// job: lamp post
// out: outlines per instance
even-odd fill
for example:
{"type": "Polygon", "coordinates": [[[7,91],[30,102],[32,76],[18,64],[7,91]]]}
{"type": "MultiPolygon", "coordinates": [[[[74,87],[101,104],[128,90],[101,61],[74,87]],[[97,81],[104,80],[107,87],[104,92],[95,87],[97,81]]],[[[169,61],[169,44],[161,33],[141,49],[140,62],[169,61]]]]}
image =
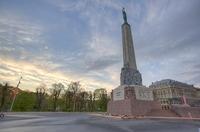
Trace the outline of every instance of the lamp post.
{"type": "Polygon", "coordinates": [[[19,85],[22,78],[22,76],[21,76],[18,83],[16,89],[17,87],[17,89],[12,91],[14,95],[12,103],[10,108],[10,112],[11,112],[16,98],[16,96],[18,93],[18,89],[19,85]]]}

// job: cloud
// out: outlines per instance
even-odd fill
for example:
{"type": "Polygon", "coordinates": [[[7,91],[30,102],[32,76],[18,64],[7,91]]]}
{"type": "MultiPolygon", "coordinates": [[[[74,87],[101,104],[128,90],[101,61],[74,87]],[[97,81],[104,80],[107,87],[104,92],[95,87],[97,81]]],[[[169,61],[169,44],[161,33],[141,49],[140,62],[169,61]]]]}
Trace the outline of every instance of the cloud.
{"type": "Polygon", "coordinates": [[[14,72],[7,69],[0,69],[0,74],[4,76],[14,76],[16,74],[14,72]]]}
{"type": "Polygon", "coordinates": [[[196,77],[196,74],[200,74],[194,69],[194,64],[199,63],[197,61],[200,55],[198,51],[200,50],[199,41],[200,41],[198,35],[200,31],[199,25],[200,21],[198,15],[200,2],[195,0],[191,2],[185,1],[178,2],[170,1],[159,2],[161,1],[152,1],[145,6],[147,11],[145,16],[143,19],[138,32],[141,34],[136,34],[137,51],[138,55],[137,60],[142,67],[148,67],[146,68],[141,68],[143,75],[145,83],[149,82],[148,83],[165,78],[170,78],[179,80],[185,82],[194,84],[199,85],[199,83],[192,81],[192,78],[196,77]],[[149,66],[153,68],[147,71],[149,66]],[[192,73],[189,76],[188,72],[192,73]]]}
{"type": "Polygon", "coordinates": [[[34,54],[38,54],[40,47],[40,46],[44,46],[45,40],[42,36],[44,31],[43,26],[40,25],[33,22],[31,22],[25,17],[17,13],[16,14],[12,12],[8,11],[2,11],[0,14],[1,14],[0,19],[0,30],[1,28],[0,37],[0,56],[4,58],[9,57],[11,57],[17,59],[21,59],[23,60],[33,58],[31,57],[36,55],[34,54]]]}
{"type": "Polygon", "coordinates": [[[86,68],[89,70],[98,70],[105,69],[105,68],[110,66],[114,64],[119,62],[119,59],[114,56],[104,56],[101,58],[97,58],[93,60],[89,59],[88,60],[86,63],[88,63],[85,65],[89,66],[86,68]]]}
{"type": "Polygon", "coordinates": [[[40,67],[33,64],[34,63],[29,63],[21,61],[17,61],[10,59],[5,59],[7,60],[1,59],[0,58],[1,65],[0,70],[0,74],[1,82],[4,81],[8,81],[10,84],[15,85],[17,82],[20,76],[23,76],[23,79],[20,87],[24,88],[25,89],[32,90],[40,84],[43,83],[45,83],[50,87],[52,83],[61,82],[65,84],[65,85],[69,83],[67,82],[74,81],[81,81],[81,83],[84,87],[85,85],[86,90],[93,90],[94,88],[95,87],[90,87],[91,85],[93,86],[95,85],[96,87],[95,88],[105,87],[109,90],[111,89],[111,85],[108,83],[106,83],[102,84],[101,80],[97,81],[95,79],[88,76],[71,75],[70,73],[64,73],[60,71],[52,71],[51,69],[51,65],[50,65],[44,69],[40,67]]]}
{"type": "MultiPolygon", "coordinates": [[[[199,52],[200,48],[199,44],[200,20],[198,16],[200,2],[196,0],[188,1],[129,1],[97,0],[66,1],[62,0],[55,1],[51,0],[45,0],[42,4],[37,6],[39,14],[31,12],[25,13],[27,9],[23,8],[19,5],[15,5],[13,10],[22,10],[23,14],[19,11],[13,12],[6,10],[0,13],[0,63],[0,76],[1,80],[9,80],[15,85],[22,73],[24,77],[22,87],[34,89],[40,82],[44,82],[49,85],[55,82],[60,81],[67,84],[67,81],[81,81],[84,87],[93,90],[96,88],[104,87],[110,90],[119,85],[120,71],[122,63],[121,25],[123,21],[120,8],[125,7],[127,11],[128,21],[132,27],[137,64],[139,69],[142,74],[144,84],[148,85],[152,82],[166,78],[170,78],[189,83],[200,85],[199,74],[199,52]],[[33,18],[28,17],[30,14],[33,18]],[[32,20],[40,20],[38,21],[30,21],[32,20]]],[[[26,2],[26,7],[33,6],[26,2]]]]}
{"type": "Polygon", "coordinates": [[[101,70],[113,65],[120,62],[120,50],[119,46],[116,46],[116,44],[120,44],[113,39],[108,37],[106,37],[100,34],[94,34],[91,36],[91,40],[87,43],[86,42],[87,51],[85,55],[84,61],[85,61],[87,71],[88,70],[101,70]]]}
{"type": "Polygon", "coordinates": [[[40,37],[43,31],[42,32],[43,28],[38,25],[28,22],[25,21],[24,18],[16,14],[17,15],[14,15],[10,13],[1,13],[0,21],[0,25],[1,31],[0,33],[1,37],[4,41],[1,40],[1,44],[13,45],[17,44],[21,45],[28,44],[33,44],[31,43],[37,44],[41,44],[42,40],[40,37]]]}
{"type": "Polygon", "coordinates": [[[123,5],[120,2],[112,0],[96,0],[92,1],[90,0],[86,0],[78,1],[80,0],[71,1],[59,0],[55,2],[56,1],[50,0],[46,0],[47,2],[52,4],[52,5],[56,6],[62,11],[79,11],[86,8],[87,7],[91,7],[93,6],[98,7],[96,6],[103,8],[111,8],[117,10],[117,9],[121,9],[121,6],[119,5],[123,5]]]}

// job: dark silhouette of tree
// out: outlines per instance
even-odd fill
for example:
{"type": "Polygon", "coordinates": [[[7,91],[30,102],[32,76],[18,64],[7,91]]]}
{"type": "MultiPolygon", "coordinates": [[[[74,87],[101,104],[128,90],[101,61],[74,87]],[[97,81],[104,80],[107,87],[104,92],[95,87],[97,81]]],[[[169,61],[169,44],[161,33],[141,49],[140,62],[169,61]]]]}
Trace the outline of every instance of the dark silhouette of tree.
{"type": "Polygon", "coordinates": [[[87,109],[87,103],[89,99],[88,96],[89,98],[88,94],[89,95],[86,91],[82,91],[78,93],[77,96],[77,111],[81,111],[80,112],[88,110],[87,109]]]}
{"type": "Polygon", "coordinates": [[[41,112],[42,106],[45,100],[46,90],[46,85],[44,84],[39,85],[36,89],[36,108],[39,112],[40,110],[41,112]]]}
{"type": "Polygon", "coordinates": [[[88,92],[88,99],[89,97],[88,106],[88,111],[91,111],[89,112],[94,111],[94,107],[93,98],[93,94],[90,90],[90,92],[88,92]]]}
{"type": "Polygon", "coordinates": [[[77,99],[79,91],[80,93],[81,91],[81,87],[80,82],[72,82],[68,85],[68,89],[71,93],[72,91],[73,97],[73,110],[72,108],[73,112],[76,111],[77,99]]]}
{"type": "Polygon", "coordinates": [[[73,95],[73,93],[67,89],[64,91],[64,93],[63,97],[65,104],[65,110],[68,111],[72,111],[73,95]]]}
{"type": "Polygon", "coordinates": [[[1,96],[0,97],[1,97],[0,102],[0,111],[2,111],[3,110],[6,103],[8,99],[9,95],[9,88],[8,83],[5,83],[5,85],[0,84],[0,92],[1,96]]]}
{"type": "Polygon", "coordinates": [[[58,83],[56,84],[55,82],[53,85],[52,83],[52,88],[50,90],[51,95],[53,102],[53,111],[56,111],[58,102],[58,99],[62,90],[64,89],[64,85],[62,83],[58,83]]]}

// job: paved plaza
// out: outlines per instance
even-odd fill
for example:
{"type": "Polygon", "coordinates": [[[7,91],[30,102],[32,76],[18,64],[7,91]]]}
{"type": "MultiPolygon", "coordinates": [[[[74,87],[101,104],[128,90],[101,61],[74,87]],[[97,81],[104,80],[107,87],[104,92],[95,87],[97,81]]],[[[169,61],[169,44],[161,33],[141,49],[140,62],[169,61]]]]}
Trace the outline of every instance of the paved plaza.
{"type": "Polygon", "coordinates": [[[200,121],[182,120],[163,120],[159,119],[155,120],[145,119],[134,119],[124,120],[117,118],[111,118],[100,116],[96,116],[95,114],[87,113],[51,113],[46,112],[42,113],[7,113],[4,119],[0,119],[0,132],[199,132],[200,125],[200,121]]]}

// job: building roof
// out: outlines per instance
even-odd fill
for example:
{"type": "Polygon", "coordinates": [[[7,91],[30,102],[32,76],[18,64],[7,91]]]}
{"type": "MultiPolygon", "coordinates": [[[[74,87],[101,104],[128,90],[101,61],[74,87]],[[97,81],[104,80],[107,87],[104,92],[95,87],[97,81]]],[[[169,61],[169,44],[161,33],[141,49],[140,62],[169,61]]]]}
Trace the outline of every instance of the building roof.
{"type": "Polygon", "coordinates": [[[192,88],[190,87],[194,88],[194,86],[189,84],[185,83],[170,79],[164,79],[160,81],[153,82],[149,87],[151,87],[155,88],[159,86],[168,86],[166,85],[171,86],[179,86],[177,87],[181,86],[180,87],[192,88]]]}

